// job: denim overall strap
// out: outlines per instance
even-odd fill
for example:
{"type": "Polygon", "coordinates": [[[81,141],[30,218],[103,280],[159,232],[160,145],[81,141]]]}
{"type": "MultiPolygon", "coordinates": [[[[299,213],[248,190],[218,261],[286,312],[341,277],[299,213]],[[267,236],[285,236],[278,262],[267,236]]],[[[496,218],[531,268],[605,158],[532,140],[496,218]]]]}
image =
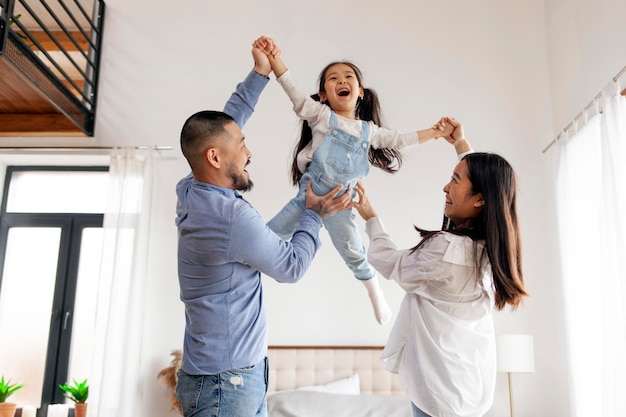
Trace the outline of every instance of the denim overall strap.
{"type": "Polygon", "coordinates": [[[366,141],[368,146],[366,147],[367,151],[369,151],[369,140],[368,142],[369,136],[369,130],[368,123],[365,121],[361,121],[362,130],[361,135],[362,140],[366,141]]]}

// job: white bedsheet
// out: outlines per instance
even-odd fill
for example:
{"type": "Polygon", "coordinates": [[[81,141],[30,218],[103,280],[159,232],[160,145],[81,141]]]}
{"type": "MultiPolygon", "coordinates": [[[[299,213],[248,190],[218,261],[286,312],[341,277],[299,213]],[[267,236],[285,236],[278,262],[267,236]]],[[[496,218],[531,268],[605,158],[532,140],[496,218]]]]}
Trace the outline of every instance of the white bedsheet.
{"type": "Polygon", "coordinates": [[[268,408],[268,417],[412,417],[410,401],[406,397],[392,396],[357,395],[338,394],[322,392],[291,390],[269,394],[267,398],[268,408]]]}

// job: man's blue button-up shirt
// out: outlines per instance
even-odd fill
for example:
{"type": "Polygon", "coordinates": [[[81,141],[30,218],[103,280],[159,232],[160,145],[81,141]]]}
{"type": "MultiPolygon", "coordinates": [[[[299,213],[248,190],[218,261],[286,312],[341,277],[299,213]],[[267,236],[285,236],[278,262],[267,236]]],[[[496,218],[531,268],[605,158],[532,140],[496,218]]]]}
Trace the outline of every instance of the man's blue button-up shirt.
{"type": "MultiPolygon", "coordinates": [[[[195,180],[191,174],[179,181],[177,187],[178,265],[180,296],[185,305],[186,322],[182,370],[191,375],[211,375],[256,364],[267,355],[266,315],[263,303],[261,273],[281,282],[296,282],[304,275],[320,245],[318,236],[321,225],[321,217],[311,210],[305,211],[291,242],[283,241],[269,229],[257,211],[236,191],[195,180]]],[[[252,71],[245,80],[239,84],[223,110],[242,127],[250,116],[268,79],[252,71]]]]}

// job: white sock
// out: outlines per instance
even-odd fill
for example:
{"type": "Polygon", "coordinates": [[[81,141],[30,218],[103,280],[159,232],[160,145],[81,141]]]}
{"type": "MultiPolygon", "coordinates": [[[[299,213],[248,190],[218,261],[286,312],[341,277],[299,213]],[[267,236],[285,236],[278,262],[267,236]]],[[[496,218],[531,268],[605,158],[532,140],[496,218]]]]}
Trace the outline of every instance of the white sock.
{"type": "Polygon", "coordinates": [[[362,281],[366,288],[372,304],[377,321],[382,325],[391,319],[392,312],[386,300],[383,292],[379,285],[378,277],[376,276],[370,279],[362,281]]]}

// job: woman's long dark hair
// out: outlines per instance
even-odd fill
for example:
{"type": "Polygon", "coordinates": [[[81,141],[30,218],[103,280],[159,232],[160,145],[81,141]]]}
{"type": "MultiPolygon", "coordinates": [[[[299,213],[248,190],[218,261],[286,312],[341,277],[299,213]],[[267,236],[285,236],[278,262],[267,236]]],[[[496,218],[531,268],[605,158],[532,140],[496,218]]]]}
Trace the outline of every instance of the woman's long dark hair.
{"type": "MultiPolygon", "coordinates": [[[[450,219],[444,216],[442,230],[469,237],[475,241],[485,240],[484,252],[475,254],[475,266],[483,265],[483,257],[487,256],[491,265],[495,289],[495,306],[499,311],[509,304],[514,309],[519,305],[523,297],[528,295],[524,287],[521,241],[516,204],[517,180],[514,171],[508,162],[498,154],[477,152],[466,155],[463,159],[467,163],[473,194],[481,193],[485,204],[470,228],[458,229],[450,219]]],[[[416,228],[424,239],[411,250],[416,251],[426,240],[439,232],[416,228]]]]}
{"type": "MultiPolygon", "coordinates": [[[[358,119],[366,121],[372,121],[379,126],[383,127],[380,105],[377,93],[373,90],[368,88],[364,88],[364,97],[357,102],[355,111],[355,115],[358,119]]],[[[390,173],[394,173],[402,166],[402,155],[398,149],[392,148],[383,148],[375,149],[370,146],[368,153],[368,161],[374,166],[390,173]]],[[[312,132],[310,127],[306,121],[302,122],[301,136],[293,152],[293,159],[291,167],[291,175],[292,183],[297,186],[303,174],[298,168],[297,159],[298,154],[312,141],[312,132]]],[[[362,74],[359,68],[354,64],[348,61],[337,61],[329,64],[321,71],[319,78],[319,92],[324,92],[326,72],[329,68],[337,64],[344,64],[350,66],[354,71],[361,87],[363,86],[362,79],[362,74]]],[[[315,94],[311,96],[315,101],[320,101],[319,94],[315,94]]]]}

